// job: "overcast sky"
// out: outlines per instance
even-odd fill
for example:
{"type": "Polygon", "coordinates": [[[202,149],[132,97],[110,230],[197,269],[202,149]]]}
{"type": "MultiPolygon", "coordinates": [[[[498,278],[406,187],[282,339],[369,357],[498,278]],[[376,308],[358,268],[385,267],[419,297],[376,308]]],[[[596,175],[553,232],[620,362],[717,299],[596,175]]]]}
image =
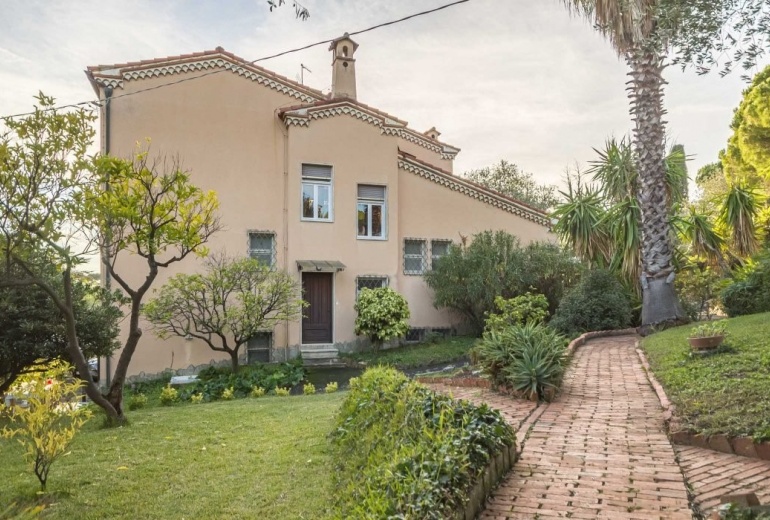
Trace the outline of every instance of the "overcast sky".
{"type": "MultiPolygon", "coordinates": [[[[535,174],[541,182],[560,183],[566,165],[586,164],[608,135],[624,136],[631,128],[625,91],[626,68],[610,47],[584,20],[570,17],[560,0],[473,0],[443,11],[357,36],[358,99],[408,121],[414,129],[423,131],[435,125],[442,133],[442,140],[462,149],[454,164],[457,173],[506,159],[535,174]]],[[[290,4],[270,14],[266,0],[131,0],[2,0],[0,7],[0,115],[29,110],[38,89],[64,103],[91,99],[95,96],[83,72],[86,66],[155,58],[221,47],[249,60],[324,39],[444,4],[449,0],[302,0],[312,14],[306,22],[296,20],[290,4]]],[[[693,156],[690,172],[716,159],[728,136],[730,119],[745,86],[737,73],[724,79],[715,74],[704,76],[671,68],[666,71],[669,135],[693,156]]],[[[321,46],[260,64],[290,78],[299,79],[300,63],[312,70],[304,76],[306,84],[327,91],[331,85],[331,56],[326,46],[321,46]]]]}

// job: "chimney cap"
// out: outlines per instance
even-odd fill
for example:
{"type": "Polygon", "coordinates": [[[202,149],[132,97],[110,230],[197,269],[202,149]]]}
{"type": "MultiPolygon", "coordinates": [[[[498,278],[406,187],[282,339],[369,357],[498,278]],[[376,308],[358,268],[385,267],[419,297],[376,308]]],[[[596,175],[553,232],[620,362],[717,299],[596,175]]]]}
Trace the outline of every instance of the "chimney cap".
{"type": "Polygon", "coordinates": [[[345,40],[351,42],[353,46],[353,52],[357,49],[359,45],[353,40],[352,40],[346,31],[343,36],[337,38],[331,41],[329,48],[329,50],[333,50],[336,48],[337,44],[345,40]]]}

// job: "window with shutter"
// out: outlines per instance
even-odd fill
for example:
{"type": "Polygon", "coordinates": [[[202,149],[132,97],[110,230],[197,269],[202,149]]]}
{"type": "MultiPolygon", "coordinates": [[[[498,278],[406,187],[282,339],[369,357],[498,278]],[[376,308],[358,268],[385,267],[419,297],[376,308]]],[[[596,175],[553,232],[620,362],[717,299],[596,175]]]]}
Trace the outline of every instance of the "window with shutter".
{"type": "Polygon", "coordinates": [[[332,212],[333,201],[332,178],[332,166],[309,164],[302,164],[302,211],[301,216],[302,220],[319,221],[331,222],[333,217],[332,212]]]}
{"type": "Polygon", "coordinates": [[[357,193],[358,197],[357,210],[358,231],[357,236],[363,239],[386,239],[386,218],[387,213],[386,198],[386,186],[359,184],[357,193]]]}

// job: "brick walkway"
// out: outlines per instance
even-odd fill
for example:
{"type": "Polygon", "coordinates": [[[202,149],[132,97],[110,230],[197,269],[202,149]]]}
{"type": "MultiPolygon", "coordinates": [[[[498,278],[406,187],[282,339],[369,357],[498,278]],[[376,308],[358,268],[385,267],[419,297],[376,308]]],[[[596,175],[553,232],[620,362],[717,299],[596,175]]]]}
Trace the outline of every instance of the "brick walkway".
{"type": "Polygon", "coordinates": [[[676,451],[682,468],[695,496],[695,501],[697,508],[706,513],[711,509],[719,505],[721,496],[728,494],[747,493],[754,492],[762,505],[770,503],[770,462],[756,459],[721,453],[701,448],[685,446],[676,446],[676,451]]]}
{"type": "Polygon", "coordinates": [[[648,382],[634,349],[634,336],[594,340],[577,350],[565,377],[562,393],[555,402],[539,408],[531,417],[532,425],[521,456],[514,469],[490,498],[481,519],[502,520],[540,518],[691,519],[692,515],[682,474],[664,430],[659,402],[648,382]]]}

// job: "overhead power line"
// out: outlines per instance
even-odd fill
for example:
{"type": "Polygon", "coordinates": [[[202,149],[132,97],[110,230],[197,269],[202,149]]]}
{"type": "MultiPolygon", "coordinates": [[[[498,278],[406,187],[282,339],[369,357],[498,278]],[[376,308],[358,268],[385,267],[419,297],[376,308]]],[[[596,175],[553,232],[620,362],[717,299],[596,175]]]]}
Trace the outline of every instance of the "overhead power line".
{"type": "MultiPolygon", "coordinates": [[[[440,11],[456,5],[469,2],[471,0],[457,0],[450,3],[431,9],[412,14],[404,17],[348,33],[350,37],[403,22],[440,11]]],[[[195,76],[189,77],[126,93],[114,95],[109,99],[114,100],[187,82],[223,72],[228,69],[217,69],[195,76]]],[[[247,62],[252,65],[261,62],[333,42],[336,38],[319,41],[266,56],[247,62]]],[[[89,105],[96,106],[102,106],[102,100],[87,100],[43,109],[44,112],[69,108],[77,108],[89,105]]],[[[0,119],[7,119],[32,115],[35,111],[0,116],[0,119]]]]}

